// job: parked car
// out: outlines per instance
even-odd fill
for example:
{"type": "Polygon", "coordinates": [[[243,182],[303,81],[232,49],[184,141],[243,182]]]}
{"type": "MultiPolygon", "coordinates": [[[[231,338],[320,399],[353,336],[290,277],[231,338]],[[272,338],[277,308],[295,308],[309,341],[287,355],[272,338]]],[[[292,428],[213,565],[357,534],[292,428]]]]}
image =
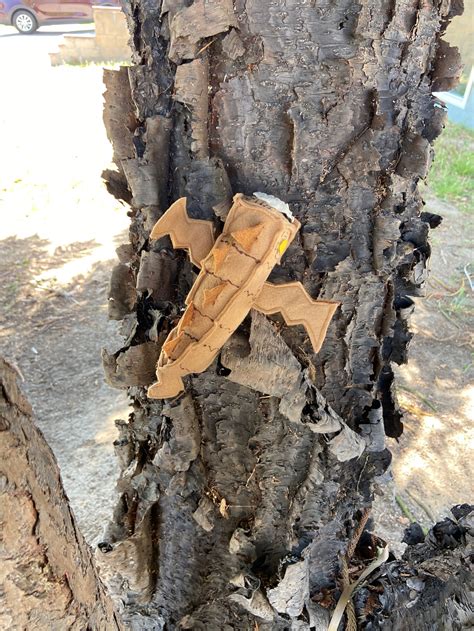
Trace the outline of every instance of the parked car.
{"type": "Polygon", "coordinates": [[[120,6],[119,0],[0,0],[0,24],[13,25],[21,34],[31,34],[41,26],[51,24],[88,23],[92,21],[92,5],[109,6],[120,6]]]}

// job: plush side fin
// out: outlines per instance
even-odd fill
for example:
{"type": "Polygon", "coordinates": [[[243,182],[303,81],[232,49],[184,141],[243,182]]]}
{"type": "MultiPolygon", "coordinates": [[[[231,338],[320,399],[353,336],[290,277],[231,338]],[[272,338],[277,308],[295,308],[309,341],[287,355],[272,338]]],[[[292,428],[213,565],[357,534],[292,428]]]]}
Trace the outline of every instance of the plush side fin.
{"type": "Polygon", "coordinates": [[[158,221],[153,228],[150,235],[151,239],[158,239],[166,235],[169,235],[175,248],[188,249],[190,259],[197,267],[201,267],[201,262],[210,252],[215,242],[213,225],[211,221],[191,219],[188,215],[186,209],[186,198],[183,197],[174,202],[158,221]]]}
{"type": "Polygon", "coordinates": [[[300,324],[305,327],[315,352],[319,352],[326,335],[329,324],[339,304],[336,302],[320,300],[313,300],[308,294],[300,282],[294,282],[277,285],[266,282],[254,305],[255,309],[267,315],[281,313],[286,323],[291,326],[300,324]]]}

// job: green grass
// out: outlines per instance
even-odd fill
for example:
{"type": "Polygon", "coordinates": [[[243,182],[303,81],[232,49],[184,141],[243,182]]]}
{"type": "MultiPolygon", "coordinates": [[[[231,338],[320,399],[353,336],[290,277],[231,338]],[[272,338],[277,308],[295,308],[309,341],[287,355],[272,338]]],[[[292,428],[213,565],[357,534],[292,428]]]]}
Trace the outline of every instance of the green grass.
{"type": "Polygon", "coordinates": [[[128,67],[132,65],[130,61],[125,60],[120,62],[118,61],[84,61],[70,62],[64,63],[58,66],[59,67],[63,66],[66,67],[82,68],[89,67],[100,67],[109,69],[116,70],[120,69],[123,65],[128,67]]]}
{"type": "Polygon", "coordinates": [[[443,200],[454,204],[464,211],[472,210],[473,206],[474,184],[474,131],[468,129],[459,125],[448,122],[444,131],[434,144],[435,156],[428,178],[428,185],[435,195],[443,200]]]}

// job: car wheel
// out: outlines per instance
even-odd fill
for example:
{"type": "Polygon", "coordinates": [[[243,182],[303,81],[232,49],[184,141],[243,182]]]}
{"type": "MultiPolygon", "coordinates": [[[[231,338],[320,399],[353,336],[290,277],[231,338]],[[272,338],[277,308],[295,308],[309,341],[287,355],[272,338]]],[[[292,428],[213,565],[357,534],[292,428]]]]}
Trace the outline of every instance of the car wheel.
{"type": "Polygon", "coordinates": [[[23,34],[29,34],[34,32],[38,29],[38,24],[36,18],[29,12],[24,10],[20,10],[15,13],[13,17],[12,23],[19,32],[23,34]]]}

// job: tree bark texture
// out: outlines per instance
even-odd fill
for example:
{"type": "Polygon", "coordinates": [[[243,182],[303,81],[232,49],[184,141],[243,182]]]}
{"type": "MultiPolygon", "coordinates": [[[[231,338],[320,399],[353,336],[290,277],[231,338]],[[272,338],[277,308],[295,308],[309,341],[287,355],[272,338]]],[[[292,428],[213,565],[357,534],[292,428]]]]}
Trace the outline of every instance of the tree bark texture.
{"type": "MultiPolygon", "coordinates": [[[[19,631],[34,629],[38,631],[72,629],[108,630],[127,628],[160,628],[164,626],[157,615],[144,615],[146,610],[133,608],[131,617],[127,607],[115,610],[100,581],[89,549],[77,529],[62,487],[55,459],[41,434],[32,422],[31,409],[18,387],[18,376],[12,366],[0,359],[0,454],[1,458],[0,481],[1,569],[0,628],[19,631]]],[[[474,532],[474,506],[463,505],[452,508],[453,517],[436,524],[425,539],[419,532],[420,528],[410,528],[407,541],[410,545],[402,561],[393,560],[381,567],[371,579],[371,584],[359,590],[356,599],[360,620],[367,621],[363,628],[408,629],[456,629],[470,628],[472,613],[469,591],[472,580],[472,544],[474,532]],[[392,614],[387,618],[385,612],[389,608],[392,614]]],[[[328,613],[309,600],[306,613],[312,621],[311,628],[327,629],[328,613]]],[[[358,564],[375,542],[373,536],[365,532],[353,554],[358,564]]],[[[291,628],[304,629],[310,625],[293,620],[291,628]]],[[[292,567],[293,576],[298,574],[299,566],[296,562],[292,567]]],[[[328,598],[328,593],[322,593],[323,600],[328,598]]],[[[126,553],[121,560],[127,560],[126,553]]]]}
{"type": "Polygon", "coordinates": [[[0,357],[0,516],[1,536],[0,559],[0,584],[1,588],[0,629],[52,631],[95,629],[103,631],[119,630],[123,628],[116,617],[112,603],[106,594],[95,567],[90,550],[77,527],[62,485],[56,461],[42,434],[34,425],[31,408],[18,387],[18,376],[12,367],[0,357]]]}
{"type": "MultiPolygon", "coordinates": [[[[327,623],[327,611],[315,602],[327,590],[334,590],[341,571],[341,556],[371,499],[372,488],[391,463],[384,437],[399,437],[403,428],[393,386],[392,362],[404,363],[411,335],[407,321],[425,280],[429,230],[440,218],[424,212],[417,182],[428,173],[432,142],[442,129],[445,113],[431,92],[454,85],[459,68],[459,54],[440,39],[451,17],[463,9],[457,0],[132,0],[127,10],[135,63],[129,68],[106,72],[105,121],[118,170],[104,174],[111,192],[131,204],[130,243],[120,247],[111,285],[110,316],[123,322],[124,346],[113,354],[102,353],[108,382],[129,389],[134,409],[129,419],[118,423],[120,436],[115,445],[122,466],[121,501],[101,547],[108,555],[124,595],[125,619],[136,629],[305,629],[327,623]],[[150,230],[172,201],[186,195],[190,217],[213,220],[218,231],[235,193],[250,195],[257,190],[286,200],[303,227],[269,280],[273,283],[300,280],[312,297],[341,302],[321,352],[315,356],[304,330],[252,312],[207,372],[187,378],[185,395],[172,402],[148,401],[144,388],[152,382],[161,345],[179,316],[196,273],[183,252],[172,250],[169,240],[149,241],[150,230]]],[[[378,624],[390,615],[390,604],[385,603],[378,624]]]]}

